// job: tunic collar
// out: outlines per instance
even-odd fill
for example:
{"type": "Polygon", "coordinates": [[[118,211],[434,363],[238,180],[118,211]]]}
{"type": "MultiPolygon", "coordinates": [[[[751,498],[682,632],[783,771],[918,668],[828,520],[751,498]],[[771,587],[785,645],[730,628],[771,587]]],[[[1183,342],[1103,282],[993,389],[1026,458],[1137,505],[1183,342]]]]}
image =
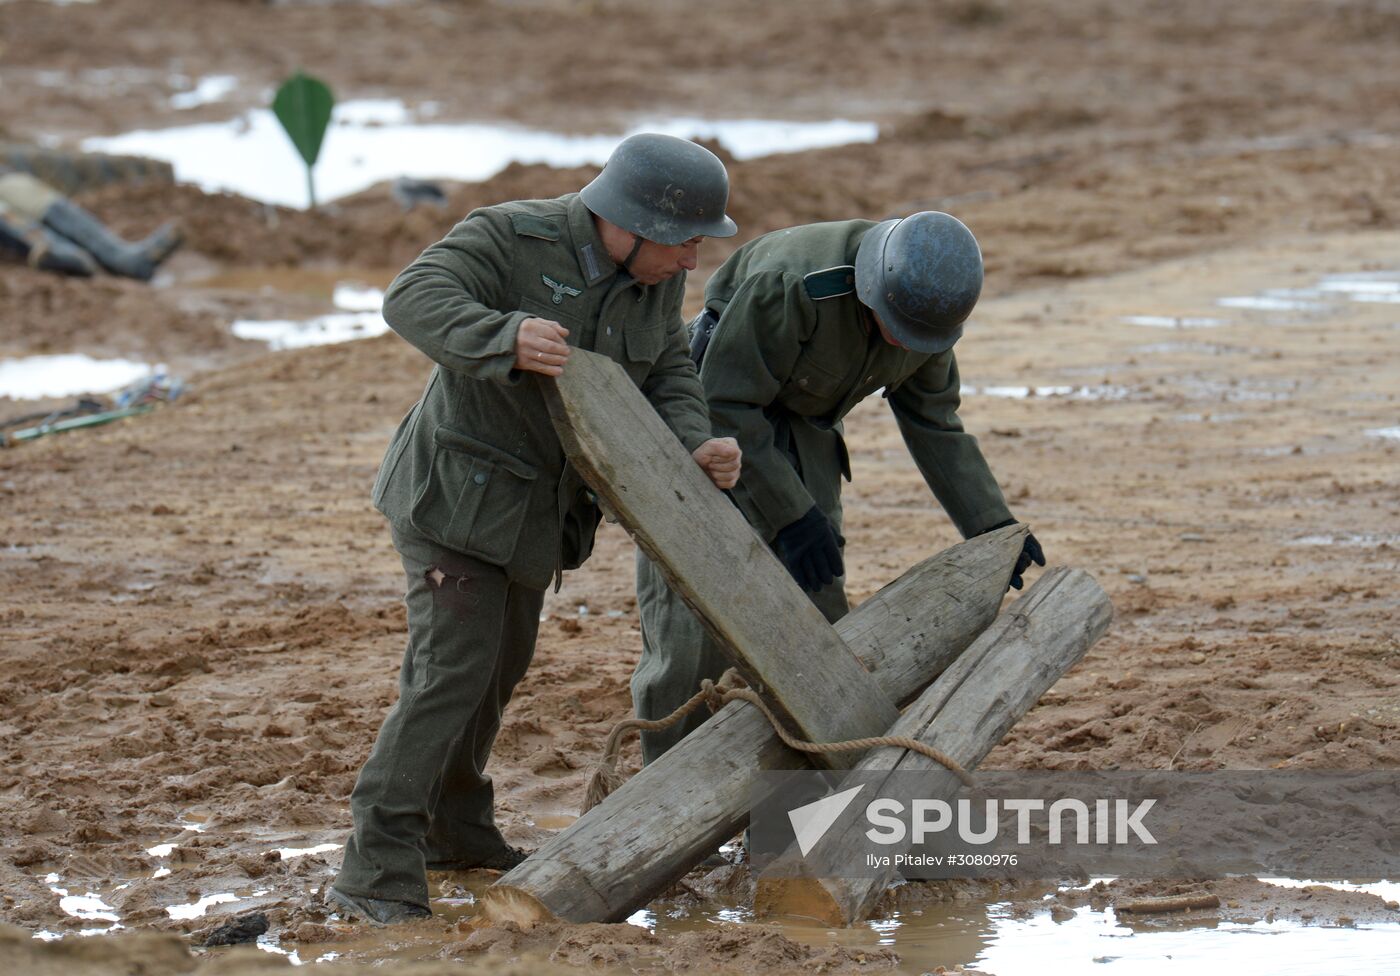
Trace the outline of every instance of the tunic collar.
{"type": "Polygon", "coordinates": [[[614,277],[621,268],[610,258],[598,232],[592,214],[583,203],[579,194],[572,194],[568,204],[568,221],[579,267],[585,283],[589,287],[614,277]]]}

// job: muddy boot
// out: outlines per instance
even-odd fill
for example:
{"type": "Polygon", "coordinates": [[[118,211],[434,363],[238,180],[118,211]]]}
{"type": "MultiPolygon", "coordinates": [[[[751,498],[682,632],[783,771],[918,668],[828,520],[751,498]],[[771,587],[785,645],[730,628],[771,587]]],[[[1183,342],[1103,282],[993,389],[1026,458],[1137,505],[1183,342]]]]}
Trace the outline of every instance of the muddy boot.
{"type": "Polygon", "coordinates": [[[96,273],[96,265],[88,254],[67,240],[57,235],[45,233],[42,229],[35,227],[24,229],[0,216],[0,250],[8,251],[25,260],[32,266],[41,270],[86,277],[96,273]]]}
{"type": "Polygon", "coordinates": [[[172,225],[167,224],[143,241],[135,243],[127,242],[113,233],[92,214],[64,198],[52,202],[43,213],[43,222],[47,227],[68,238],[90,252],[102,266],[112,273],[145,281],[153,277],[156,267],[180,244],[180,236],[172,225]]]}
{"type": "Polygon", "coordinates": [[[432,913],[428,908],[413,903],[353,895],[332,887],[327,890],[324,900],[326,904],[336,909],[364,919],[375,925],[386,926],[430,918],[432,913]]]}
{"type": "Polygon", "coordinates": [[[506,844],[499,850],[485,856],[468,859],[440,859],[428,860],[425,865],[428,871],[466,871],[482,869],[508,872],[527,859],[534,852],[506,844]]]}

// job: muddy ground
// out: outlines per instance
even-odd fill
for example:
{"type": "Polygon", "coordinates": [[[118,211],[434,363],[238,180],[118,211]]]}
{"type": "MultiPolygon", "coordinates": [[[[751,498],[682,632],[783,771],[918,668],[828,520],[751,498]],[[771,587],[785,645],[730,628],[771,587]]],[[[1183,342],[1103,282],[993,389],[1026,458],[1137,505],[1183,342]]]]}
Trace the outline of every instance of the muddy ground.
{"type": "MultiPolygon", "coordinates": [[[[1019,517],[1031,523],[1053,562],[1087,568],[1112,595],[1118,615],[1107,637],[1015,729],[986,765],[1007,768],[1359,768],[1400,763],[1399,441],[1400,408],[1400,305],[1329,295],[1299,310],[1219,307],[1217,299],[1315,287],[1327,275],[1400,273],[1400,6],[1381,0],[1246,3],[740,2],[189,3],[125,0],[0,3],[0,135],[72,144],[82,137],[229,116],[299,64],[327,78],[341,96],[439,101],[444,119],[519,121],[577,131],[613,131],[637,113],[879,121],[878,142],[732,164],[737,241],[706,245],[691,294],[734,243],[793,222],[948,208],[976,231],[988,257],[987,299],[958,351],[965,385],[1038,388],[1028,397],[970,392],[963,407],[1019,517]],[[244,82],[232,101],[177,115],[171,74],[235,74],[244,82]],[[1125,316],[1216,318],[1214,327],[1155,329],[1125,316]]],[[[79,201],[133,237],[177,216],[189,241],[153,286],[110,278],[76,282],[0,265],[0,357],[73,351],[167,362],[192,384],[189,396],[142,419],[0,451],[0,918],[32,934],[110,925],[64,913],[54,888],[97,894],[126,927],[195,937],[242,911],[266,910],[273,942],[303,958],[527,958],[650,969],[884,970],[896,964],[889,948],[845,949],[747,925],[650,935],[636,926],[469,934],[455,927],[486,878],[442,876],[439,918],[383,941],[328,919],[315,898],[339,859],[335,851],[283,859],[271,851],[343,841],[349,789],[393,693],[404,636],[400,569],[367,491],[391,430],[420,392],[429,364],[396,336],[277,354],[228,335],[233,318],[316,315],[338,279],[379,285],[475,204],[575,190],[593,171],[515,166],[483,184],[451,186],[449,208],[403,213],[382,186],[308,214],[181,186],[95,190],[79,201]],[[239,898],[184,921],[166,911],[221,892],[239,898]]],[[[629,713],[628,676],[640,650],[628,539],[609,526],[592,561],[549,600],[535,663],[509,712],[494,756],[501,825],[512,842],[533,846],[571,820],[610,724],[629,713]]],[[[923,486],[882,403],[866,403],[847,422],[856,475],[846,501],[850,595],[859,600],[957,536],[923,486]]],[[[6,954],[63,973],[124,966],[98,950],[46,950],[4,935],[6,954]]],[[[1305,922],[1400,918],[1375,897],[1317,892],[1305,922]]],[[[1222,894],[1225,916],[1256,918],[1297,898],[1255,889],[1222,894]]],[[[742,905],[748,881],[739,868],[692,880],[716,904],[742,905]]],[[[985,897],[1002,895],[910,885],[891,906],[985,897]]],[[[190,963],[181,946],[150,941],[133,956],[176,973],[190,963]]],[[[34,407],[0,399],[6,417],[34,407]]]]}

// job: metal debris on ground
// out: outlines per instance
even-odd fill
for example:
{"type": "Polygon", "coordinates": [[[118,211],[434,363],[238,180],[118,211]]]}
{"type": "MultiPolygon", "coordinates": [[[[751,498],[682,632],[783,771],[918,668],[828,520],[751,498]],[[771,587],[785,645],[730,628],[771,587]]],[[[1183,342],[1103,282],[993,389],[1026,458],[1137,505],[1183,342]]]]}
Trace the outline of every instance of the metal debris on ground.
{"type": "Polygon", "coordinates": [[[118,391],[107,398],[82,397],[72,406],[51,411],[26,414],[0,421],[0,447],[9,447],[50,434],[103,425],[118,420],[150,412],[157,404],[173,402],[186,391],[186,384],[180,379],[158,371],[118,391]]]}

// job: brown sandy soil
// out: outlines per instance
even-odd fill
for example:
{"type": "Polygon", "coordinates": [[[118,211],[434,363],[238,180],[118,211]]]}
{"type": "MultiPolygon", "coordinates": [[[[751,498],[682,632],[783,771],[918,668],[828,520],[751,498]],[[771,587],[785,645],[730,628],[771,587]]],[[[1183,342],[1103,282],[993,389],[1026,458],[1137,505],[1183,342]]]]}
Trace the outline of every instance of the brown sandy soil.
{"type": "MultiPolygon", "coordinates": [[[[64,139],[229,115],[298,64],[325,76],[341,96],[440,101],[444,119],[498,118],[584,130],[617,128],[634,112],[879,120],[880,142],[733,164],[738,239],[795,222],[943,207],[967,220],[987,250],[988,296],[958,353],[965,385],[1075,388],[1060,395],[968,395],[963,410],[1020,517],[1033,525],[1054,563],[1086,567],[1116,604],[1114,628],[987,760],[1000,768],[1359,768],[1400,763],[1400,610],[1392,581],[1400,564],[1400,442],[1366,433],[1400,425],[1400,306],[1332,298],[1295,313],[1219,307],[1216,299],[1315,285],[1323,274],[1400,270],[1400,79],[1391,68],[1400,12],[1387,2],[1126,3],[707,3],[564,2],[281,5],[104,0],[92,5],[0,4],[0,131],[64,139]],[[236,73],[244,82],[232,102],[177,114],[167,106],[175,74],[236,73]],[[1126,322],[1125,315],[1215,317],[1217,328],[1156,329],[1126,322]]],[[[0,265],[0,356],[79,351],[168,362],[193,382],[188,397],[143,419],[0,452],[0,920],[61,935],[111,923],[66,915],[53,888],[97,894],[126,927],[195,936],[241,912],[267,911],[273,941],[304,959],[539,960],[626,968],[857,971],[890,967],[887,949],[845,952],[751,925],[649,935],[636,926],[469,932],[457,926],[488,877],[440,877],[437,919],[378,937],[329,919],[316,902],[340,855],[271,853],[344,840],[348,792],[391,697],[404,634],[400,569],[367,492],[390,431],[424,384],[429,364],[396,337],[277,354],[227,335],[232,318],[318,315],[337,279],[380,285],[472,205],[574,190],[592,171],[515,166],[483,184],[453,186],[448,210],[402,213],[382,186],[309,214],[181,187],[95,190],[81,201],[133,237],[177,215],[189,240],[154,287],[108,278],[76,283],[0,265]],[[239,898],[184,921],[166,911],[223,892],[239,898]]],[[[512,704],[494,756],[501,823],[511,841],[533,846],[571,820],[610,724],[630,712],[627,680],[639,650],[630,542],[609,526],[592,561],[549,600],[535,663],[512,704]]],[[[846,501],[851,596],[858,600],[957,537],[922,485],[883,403],[868,402],[847,423],[856,475],[846,501]]],[[[38,946],[4,937],[0,956],[43,972],[122,971],[103,951],[38,946]]],[[[1348,893],[1313,892],[1316,919],[1400,917],[1348,893]]],[[[952,896],[953,887],[901,887],[888,906],[952,896]]],[[[1241,916],[1265,917],[1253,890],[1219,890],[1241,916]]],[[[742,877],[705,887],[720,902],[742,903],[742,877]]],[[[709,245],[691,296],[730,246],[709,245]]],[[[0,399],[5,416],[33,407],[0,399]]]]}

